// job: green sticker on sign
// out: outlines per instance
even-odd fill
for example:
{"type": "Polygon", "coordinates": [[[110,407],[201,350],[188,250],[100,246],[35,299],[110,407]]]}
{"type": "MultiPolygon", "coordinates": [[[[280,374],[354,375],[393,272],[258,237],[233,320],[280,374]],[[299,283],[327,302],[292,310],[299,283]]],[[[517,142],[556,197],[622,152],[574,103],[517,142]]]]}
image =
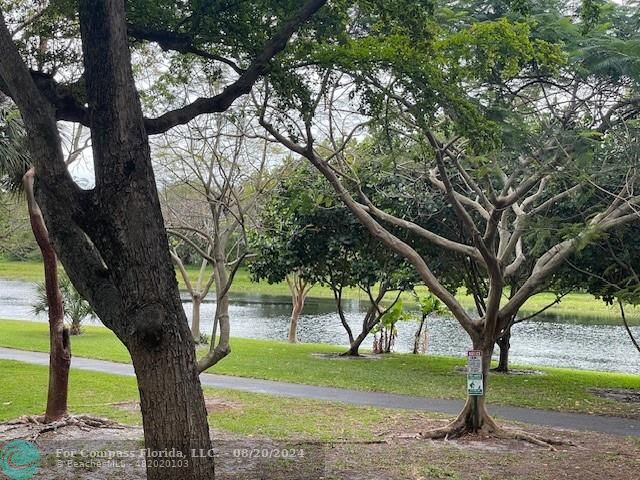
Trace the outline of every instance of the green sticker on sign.
{"type": "Polygon", "coordinates": [[[475,396],[479,396],[483,395],[483,375],[476,373],[469,373],[467,376],[467,391],[468,395],[475,396]]]}

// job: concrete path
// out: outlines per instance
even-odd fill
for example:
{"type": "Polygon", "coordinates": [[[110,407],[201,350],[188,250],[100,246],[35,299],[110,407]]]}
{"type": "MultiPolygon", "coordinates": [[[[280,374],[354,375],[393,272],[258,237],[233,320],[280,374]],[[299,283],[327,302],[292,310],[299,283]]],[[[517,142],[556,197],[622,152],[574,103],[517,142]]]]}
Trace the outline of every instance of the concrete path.
{"type": "MultiPolygon", "coordinates": [[[[231,389],[257,393],[340,402],[357,405],[428,411],[455,415],[462,409],[463,402],[458,400],[444,400],[405,395],[362,391],[339,388],[306,385],[205,373],[200,376],[203,386],[231,389]]],[[[625,436],[640,436],[640,420],[572,413],[567,413],[525,408],[491,405],[490,412],[498,418],[531,424],[576,430],[583,430],[625,436]]],[[[135,375],[133,367],[128,364],[74,357],[72,361],[72,368],[131,376],[135,375]]],[[[48,354],[3,348],[0,347],[0,359],[14,360],[33,364],[48,365],[49,359],[48,354]]]]}

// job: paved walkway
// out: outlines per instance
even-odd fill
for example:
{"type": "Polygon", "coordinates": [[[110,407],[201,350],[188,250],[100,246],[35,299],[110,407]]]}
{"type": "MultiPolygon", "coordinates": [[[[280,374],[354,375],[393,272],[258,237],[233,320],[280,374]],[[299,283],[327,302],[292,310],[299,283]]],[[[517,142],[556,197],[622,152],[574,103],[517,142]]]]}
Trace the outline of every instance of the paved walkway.
{"type": "MultiPolygon", "coordinates": [[[[458,400],[447,400],[395,394],[362,391],[339,388],[306,385],[205,373],[200,376],[203,386],[232,389],[250,392],[348,403],[349,404],[418,410],[456,415],[464,403],[458,400]]],[[[584,430],[626,436],[640,436],[640,420],[572,413],[558,412],[526,408],[491,405],[489,409],[496,417],[530,424],[577,430],[584,430]]],[[[134,372],[132,365],[75,357],[72,361],[72,368],[86,370],[133,376],[134,372]]],[[[49,359],[48,354],[3,348],[0,347],[0,358],[35,364],[48,365],[49,359]]]]}

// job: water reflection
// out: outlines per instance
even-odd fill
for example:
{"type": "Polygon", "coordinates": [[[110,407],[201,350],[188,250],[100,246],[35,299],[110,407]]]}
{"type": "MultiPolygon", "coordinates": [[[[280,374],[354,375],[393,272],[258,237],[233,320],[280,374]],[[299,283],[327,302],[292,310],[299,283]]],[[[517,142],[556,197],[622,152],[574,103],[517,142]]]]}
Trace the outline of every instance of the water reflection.
{"type": "MultiPolygon", "coordinates": [[[[513,330],[511,356],[514,363],[640,373],[640,356],[631,344],[623,327],[619,326],[530,321],[516,326],[513,330]]],[[[286,336],[291,308],[287,297],[275,297],[250,294],[232,296],[232,304],[230,310],[232,335],[238,337],[261,338],[284,340],[286,336]]],[[[301,316],[299,326],[299,339],[303,342],[326,343],[344,345],[348,344],[347,336],[335,312],[332,300],[309,299],[301,316]]],[[[448,318],[434,318],[429,320],[429,353],[459,356],[464,355],[469,346],[468,336],[456,321],[448,318]]],[[[34,319],[31,306],[36,291],[33,284],[22,282],[0,281],[0,318],[34,319]]],[[[404,322],[398,325],[399,336],[396,342],[396,351],[407,352],[412,348],[413,337],[417,324],[404,322]]],[[[360,327],[366,302],[348,301],[346,305],[346,317],[354,332],[360,327]]],[[[210,333],[215,304],[210,300],[202,305],[201,314],[202,332],[210,333]]],[[[185,296],[184,306],[187,316],[191,315],[191,305],[185,296]]],[[[632,327],[633,333],[640,337],[640,327],[632,327]]],[[[371,339],[364,343],[365,348],[371,348],[371,339]]],[[[41,315],[38,320],[46,320],[41,315]]]]}

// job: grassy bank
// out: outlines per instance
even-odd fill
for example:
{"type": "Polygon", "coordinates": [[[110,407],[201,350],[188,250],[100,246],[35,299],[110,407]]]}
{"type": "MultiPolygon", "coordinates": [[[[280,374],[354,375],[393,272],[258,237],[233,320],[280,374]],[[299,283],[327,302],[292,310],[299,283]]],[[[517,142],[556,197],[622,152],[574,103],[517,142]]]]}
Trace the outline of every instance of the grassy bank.
{"type": "MultiPolygon", "coordinates": [[[[587,294],[575,293],[564,297],[561,302],[545,312],[546,318],[554,318],[560,321],[591,324],[607,324],[620,325],[621,321],[618,309],[607,305],[587,294]]],[[[243,269],[237,273],[231,291],[233,293],[274,296],[289,296],[289,291],[286,283],[272,284],[265,282],[252,282],[247,270],[243,269]]],[[[38,262],[20,262],[0,260],[0,279],[29,281],[37,282],[42,280],[42,265],[38,262]]],[[[555,300],[555,295],[548,293],[543,293],[530,298],[521,310],[523,314],[536,312],[555,300]]],[[[314,286],[309,293],[309,298],[328,299],[333,299],[333,295],[329,288],[321,286],[314,286]]],[[[343,296],[348,299],[357,299],[366,301],[367,297],[363,292],[357,289],[347,289],[343,296]]],[[[628,320],[631,325],[640,325],[640,311],[629,307],[628,320]]],[[[473,308],[473,299],[461,291],[458,296],[459,300],[469,309],[473,308]]],[[[192,279],[197,278],[198,268],[189,265],[188,270],[192,279]]],[[[178,273],[177,277],[181,288],[185,288],[182,278],[178,273]]],[[[412,302],[413,298],[409,295],[405,295],[406,302],[412,302]]]]}
{"type": "MultiPolygon", "coordinates": [[[[424,396],[438,398],[463,399],[465,394],[464,378],[457,368],[463,366],[463,359],[437,356],[421,356],[406,354],[395,354],[377,358],[350,360],[316,355],[341,351],[340,347],[317,344],[292,345],[282,342],[250,339],[232,338],[232,354],[210,371],[217,373],[274,380],[424,396]]],[[[588,390],[592,388],[617,388],[640,389],[640,376],[636,375],[536,367],[543,375],[491,375],[488,397],[489,402],[498,404],[590,413],[640,417],[640,405],[619,403],[592,395],[588,390]]],[[[130,362],[128,352],[109,330],[99,327],[86,327],[82,336],[72,338],[72,350],[75,356],[123,362],[130,362]]],[[[7,320],[1,320],[0,325],[0,346],[42,352],[48,351],[47,325],[41,323],[7,320]]]]}

